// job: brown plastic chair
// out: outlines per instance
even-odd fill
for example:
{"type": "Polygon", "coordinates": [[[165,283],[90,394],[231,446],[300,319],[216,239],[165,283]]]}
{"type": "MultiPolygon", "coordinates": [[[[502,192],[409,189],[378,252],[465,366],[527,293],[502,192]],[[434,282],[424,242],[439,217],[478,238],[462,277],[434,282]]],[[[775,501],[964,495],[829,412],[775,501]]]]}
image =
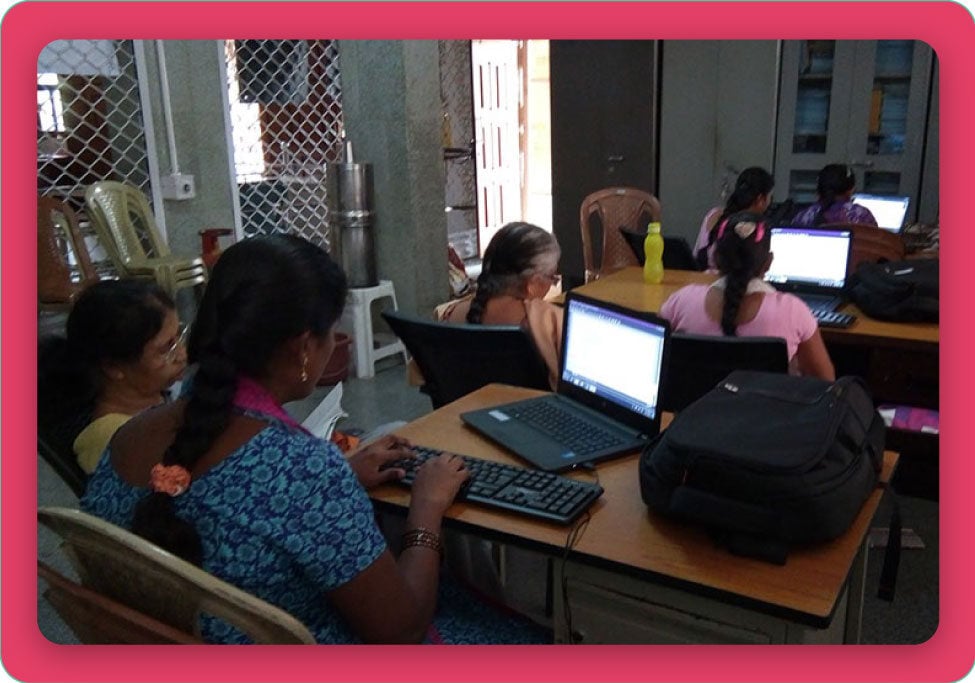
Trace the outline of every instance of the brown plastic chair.
{"type": "Polygon", "coordinates": [[[629,266],[637,265],[637,260],[620,231],[621,228],[633,232],[645,232],[647,224],[652,221],[659,221],[661,217],[661,207],[656,197],[644,191],[629,187],[610,187],[592,193],[583,200],[580,210],[580,221],[586,282],[629,266]],[[598,264],[594,256],[593,217],[598,217],[602,235],[598,264]]]}
{"type": "Polygon", "coordinates": [[[38,575],[47,585],[43,595],[82,644],[204,644],[202,640],[131,608],[73,581],[38,560],[38,575]]]}
{"type": "Polygon", "coordinates": [[[99,279],[78,226],[78,219],[72,208],[62,200],[51,196],[39,196],[37,217],[38,257],[38,303],[41,310],[67,311],[75,298],[87,285],[99,279]],[[78,268],[79,280],[75,279],[69,260],[69,253],[73,256],[78,268]]]}
{"type": "Polygon", "coordinates": [[[159,235],[148,201],[143,193],[136,187],[115,181],[100,181],[88,186],[85,195],[87,212],[103,245],[120,274],[130,277],[151,277],[173,297],[177,289],[203,284],[206,280],[206,268],[201,258],[174,256],[159,235]]]}
{"type": "Polygon", "coordinates": [[[306,626],[285,611],[238,588],[165,551],[135,534],[79,510],[53,507],[43,507],[38,510],[38,521],[61,537],[65,551],[85,588],[166,624],[196,639],[200,639],[200,615],[207,614],[223,621],[247,635],[254,643],[273,644],[311,644],[316,642],[306,626]]]}
{"type": "Polygon", "coordinates": [[[852,236],[852,251],[849,269],[850,273],[854,273],[859,264],[863,262],[899,261],[905,258],[906,248],[901,236],[878,227],[870,225],[851,223],[835,223],[822,226],[834,229],[838,228],[851,230],[852,236]]]}

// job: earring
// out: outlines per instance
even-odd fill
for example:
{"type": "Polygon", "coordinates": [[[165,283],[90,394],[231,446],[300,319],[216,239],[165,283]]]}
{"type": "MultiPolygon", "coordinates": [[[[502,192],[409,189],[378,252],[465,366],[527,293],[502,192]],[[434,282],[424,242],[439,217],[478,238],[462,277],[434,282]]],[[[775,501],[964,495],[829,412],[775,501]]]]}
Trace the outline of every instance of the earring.
{"type": "Polygon", "coordinates": [[[307,353],[303,354],[301,371],[300,378],[300,382],[306,382],[308,379],[307,367],[308,359],[307,353]]]}

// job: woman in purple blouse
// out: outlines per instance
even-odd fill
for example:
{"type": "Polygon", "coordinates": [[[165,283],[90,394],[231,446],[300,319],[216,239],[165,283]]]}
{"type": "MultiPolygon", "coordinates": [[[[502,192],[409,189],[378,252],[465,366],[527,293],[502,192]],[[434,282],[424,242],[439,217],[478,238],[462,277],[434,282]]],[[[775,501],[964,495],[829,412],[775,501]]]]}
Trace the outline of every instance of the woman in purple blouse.
{"type": "Polygon", "coordinates": [[[852,168],[844,164],[829,164],[820,171],[817,182],[818,201],[795,216],[793,223],[800,226],[814,226],[833,223],[853,223],[877,226],[877,221],[868,209],[852,202],[851,198],[856,184],[856,178],[852,168]]]}

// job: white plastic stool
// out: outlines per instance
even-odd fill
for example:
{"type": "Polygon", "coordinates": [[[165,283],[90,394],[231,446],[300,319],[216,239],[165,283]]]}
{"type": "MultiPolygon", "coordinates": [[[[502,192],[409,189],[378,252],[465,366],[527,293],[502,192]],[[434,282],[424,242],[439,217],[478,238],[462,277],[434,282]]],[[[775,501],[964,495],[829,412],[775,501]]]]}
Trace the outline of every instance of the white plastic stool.
{"type": "Polygon", "coordinates": [[[350,332],[353,338],[353,348],[356,377],[367,378],[375,376],[375,363],[380,359],[399,353],[403,354],[404,363],[408,361],[403,343],[392,335],[375,334],[373,330],[371,307],[373,300],[389,297],[392,301],[393,309],[398,310],[393,283],[389,280],[381,280],[377,286],[362,288],[350,288],[348,299],[340,327],[350,332]]]}

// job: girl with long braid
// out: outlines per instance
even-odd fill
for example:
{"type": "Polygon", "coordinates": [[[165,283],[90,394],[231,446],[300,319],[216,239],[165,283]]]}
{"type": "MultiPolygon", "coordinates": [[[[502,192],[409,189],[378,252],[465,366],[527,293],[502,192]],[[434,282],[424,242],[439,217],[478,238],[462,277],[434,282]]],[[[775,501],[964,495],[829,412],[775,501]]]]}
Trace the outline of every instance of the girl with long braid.
{"type": "Polygon", "coordinates": [[[815,226],[832,223],[852,223],[877,226],[877,221],[869,209],[852,202],[852,195],[856,185],[856,177],[852,169],[844,164],[828,164],[818,173],[817,184],[818,201],[796,215],[793,224],[801,226],[815,226]]]}
{"type": "MultiPolygon", "coordinates": [[[[394,557],[377,525],[366,489],[406,474],[394,461],[413,456],[408,441],[390,435],[346,458],[334,444],[309,434],[283,410],[282,404],[309,396],[335,347],[335,327],[347,294],[346,277],[322,249],[296,236],[276,235],[243,240],[227,249],[212,270],[189,341],[189,361],[197,366],[186,397],[136,416],[121,428],[93,474],[81,507],[134,532],[298,617],[322,643],[443,641],[448,642],[525,642],[538,631],[517,631],[510,620],[483,614],[460,619],[440,578],[442,517],[469,474],[458,457],[447,453],[424,464],[416,474],[399,557],[394,557]],[[448,631],[430,630],[448,613],[448,631]]],[[[211,642],[245,642],[242,634],[212,618],[202,620],[204,637],[211,642]]]]}
{"type": "Polygon", "coordinates": [[[553,391],[557,386],[557,376],[563,323],[562,309],[544,300],[551,288],[559,283],[561,278],[557,275],[560,249],[555,237],[538,226],[522,222],[513,222],[505,225],[494,235],[485,251],[482,267],[473,296],[443,304],[437,308],[435,315],[440,321],[479,324],[522,325],[530,332],[541,355],[549,369],[549,378],[553,391]]]}
{"type": "Polygon", "coordinates": [[[702,222],[694,250],[695,257],[700,268],[713,270],[717,268],[714,255],[714,247],[717,235],[717,227],[719,223],[735,213],[746,211],[759,214],[766,212],[771,203],[774,178],[769,172],[760,167],[749,167],[742,171],[737,178],[732,192],[729,196],[724,207],[715,207],[708,212],[702,222]]]}
{"type": "Polygon", "coordinates": [[[771,229],[759,214],[742,212],[730,216],[717,225],[715,257],[721,277],[712,284],[694,284],[683,287],[670,296],[661,307],[660,315],[669,320],[675,332],[731,336],[770,336],[784,338],[787,344],[791,373],[835,380],[835,371],[824,344],[816,321],[807,305],[795,295],[777,291],[762,279],[774,258],[770,250],[771,229]]]}

